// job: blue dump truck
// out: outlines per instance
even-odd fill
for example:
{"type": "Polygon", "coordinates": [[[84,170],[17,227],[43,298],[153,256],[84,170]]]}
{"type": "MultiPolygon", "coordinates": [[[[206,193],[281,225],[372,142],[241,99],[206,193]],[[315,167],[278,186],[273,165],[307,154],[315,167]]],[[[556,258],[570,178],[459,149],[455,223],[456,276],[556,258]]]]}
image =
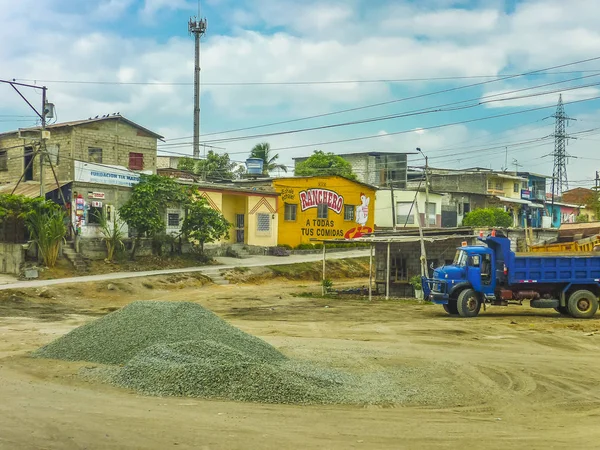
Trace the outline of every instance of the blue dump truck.
{"type": "Polygon", "coordinates": [[[464,243],[457,251],[453,263],[434,269],[433,278],[423,277],[422,282],[425,296],[434,303],[442,305],[447,313],[464,317],[475,317],[487,305],[506,306],[510,304],[522,305],[526,299],[533,308],[554,308],[558,313],[578,318],[592,318],[598,310],[598,298],[600,294],[600,252],[578,253],[514,253],[510,247],[510,240],[500,233],[493,232],[487,237],[478,239],[486,245],[475,245],[469,246],[464,243]]]}

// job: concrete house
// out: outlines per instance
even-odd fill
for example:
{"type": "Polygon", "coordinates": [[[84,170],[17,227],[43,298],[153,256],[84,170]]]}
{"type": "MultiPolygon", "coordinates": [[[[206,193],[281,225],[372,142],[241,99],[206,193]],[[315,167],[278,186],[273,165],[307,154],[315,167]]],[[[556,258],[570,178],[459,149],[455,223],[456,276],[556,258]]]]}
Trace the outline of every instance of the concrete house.
{"type": "MultiPolygon", "coordinates": [[[[360,182],[377,187],[388,186],[390,182],[393,182],[395,188],[402,189],[406,187],[407,177],[407,157],[408,153],[388,152],[362,152],[358,153],[354,153],[338,154],[344,159],[350,163],[353,171],[360,182]]],[[[306,161],[309,157],[299,157],[294,159],[294,166],[300,163],[306,161]]]]}
{"type": "MultiPolygon", "coordinates": [[[[45,146],[48,157],[44,162],[42,173],[39,154],[42,144],[40,128],[21,129],[0,134],[0,193],[12,193],[36,197],[43,191],[45,197],[63,206],[68,210],[74,228],[82,238],[98,236],[98,215],[105,212],[110,218],[129,197],[132,185],[138,182],[140,173],[156,173],[157,142],[162,136],[118,114],[114,114],[82,120],[53,124],[46,126],[45,146]]],[[[73,237],[72,228],[69,237],[73,237]]]]}
{"type": "MultiPolygon", "coordinates": [[[[446,227],[454,227],[460,225],[465,215],[472,210],[490,207],[501,207],[513,215],[513,226],[519,226],[523,212],[529,209],[543,209],[543,205],[522,197],[522,191],[527,190],[530,182],[526,176],[520,176],[514,173],[493,171],[489,169],[477,168],[461,170],[430,168],[428,174],[430,192],[449,194],[444,196],[441,208],[441,226],[446,227]]],[[[408,189],[414,189],[425,182],[423,173],[413,175],[408,183],[408,189]]]]}

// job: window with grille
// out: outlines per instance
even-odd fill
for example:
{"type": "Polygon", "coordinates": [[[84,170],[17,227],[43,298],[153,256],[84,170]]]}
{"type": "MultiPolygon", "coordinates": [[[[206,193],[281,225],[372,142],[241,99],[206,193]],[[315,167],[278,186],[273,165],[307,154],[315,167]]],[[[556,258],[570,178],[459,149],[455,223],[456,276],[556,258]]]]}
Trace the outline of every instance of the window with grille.
{"type": "Polygon", "coordinates": [[[327,219],[328,217],[328,206],[326,203],[322,203],[317,205],[317,218],[322,219],[327,219]]]}
{"type": "Polygon", "coordinates": [[[514,193],[519,193],[520,191],[520,184],[518,183],[514,183],[514,190],[513,188],[514,193]]]}
{"type": "Polygon", "coordinates": [[[88,212],[88,223],[91,224],[100,224],[102,219],[103,210],[102,207],[97,207],[91,206],[88,212]]]}
{"type": "Polygon", "coordinates": [[[284,216],[284,220],[287,221],[296,221],[297,215],[297,205],[295,204],[290,204],[286,203],[285,205],[284,216]]]}
{"type": "Polygon", "coordinates": [[[143,170],[144,164],[143,159],[143,155],[142,153],[130,152],[129,155],[129,169],[134,170],[143,170]]]}
{"type": "Polygon", "coordinates": [[[427,217],[429,226],[430,225],[436,225],[436,204],[434,203],[426,203],[427,217]]]}
{"type": "Polygon", "coordinates": [[[357,208],[353,205],[344,205],[344,220],[347,221],[354,221],[355,217],[355,208],[357,208]]]}
{"type": "Polygon", "coordinates": [[[53,165],[58,165],[59,163],[59,152],[60,146],[57,144],[48,144],[47,147],[47,154],[49,159],[53,165]]]}
{"type": "Polygon", "coordinates": [[[260,232],[269,232],[270,230],[270,215],[268,214],[262,213],[258,213],[257,216],[257,231],[260,232]]]}
{"type": "Polygon", "coordinates": [[[168,218],[167,222],[169,227],[179,227],[180,220],[180,216],[179,213],[168,213],[168,218]]]}
{"type": "Polygon", "coordinates": [[[7,151],[0,151],[0,171],[7,171],[8,169],[8,158],[7,151]]]}
{"type": "Polygon", "coordinates": [[[397,217],[396,222],[398,225],[402,226],[406,223],[407,224],[415,224],[414,215],[414,210],[412,202],[396,202],[396,213],[397,217]]]}
{"type": "Polygon", "coordinates": [[[89,162],[96,163],[102,163],[103,157],[103,153],[102,148],[93,147],[89,147],[88,150],[88,158],[89,162]]]}

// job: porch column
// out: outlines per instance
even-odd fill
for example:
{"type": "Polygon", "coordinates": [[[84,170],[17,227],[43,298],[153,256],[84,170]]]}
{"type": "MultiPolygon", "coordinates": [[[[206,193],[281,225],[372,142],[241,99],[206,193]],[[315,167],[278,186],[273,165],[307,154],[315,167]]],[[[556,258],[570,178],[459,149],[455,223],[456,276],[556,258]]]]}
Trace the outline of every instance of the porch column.
{"type": "Polygon", "coordinates": [[[390,284],[391,266],[390,262],[391,254],[391,244],[389,241],[387,244],[387,248],[386,269],[386,300],[389,299],[390,295],[390,284]]]}

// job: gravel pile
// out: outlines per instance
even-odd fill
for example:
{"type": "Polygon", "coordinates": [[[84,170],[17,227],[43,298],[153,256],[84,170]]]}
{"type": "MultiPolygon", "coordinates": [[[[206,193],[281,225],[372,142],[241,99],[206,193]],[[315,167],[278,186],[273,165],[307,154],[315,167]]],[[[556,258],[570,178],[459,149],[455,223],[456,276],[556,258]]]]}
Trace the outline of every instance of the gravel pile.
{"type": "Polygon", "coordinates": [[[102,363],[106,366],[84,370],[83,376],[135,390],[144,394],[158,396],[183,396],[269,403],[296,404],[326,404],[345,403],[360,404],[401,403],[410,395],[384,374],[357,375],[323,368],[311,363],[291,360],[265,342],[230,325],[211,312],[196,304],[181,302],[135,302],[100,319],[76,329],[33,353],[34,357],[102,363]]]}
{"type": "Polygon", "coordinates": [[[336,403],[343,395],[346,381],[342,375],[314,367],[308,370],[298,367],[294,362],[287,360],[272,362],[261,361],[248,354],[211,340],[187,341],[170,344],[159,344],[148,348],[140,352],[123,367],[109,376],[107,381],[148,395],[169,396],[184,396],[227,399],[231,400],[270,403],[336,403]]]}
{"type": "Polygon", "coordinates": [[[255,360],[270,362],[286,359],[281,353],[267,343],[232,326],[208,310],[197,304],[186,302],[139,301],[130,304],[97,320],[76,329],[34,352],[33,356],[38,357],[76,361],[87,361],[105,364],[123,365],[133,358],[139,352],[157,344],[168,344],[193,340],[210,340],[252,356],[255,360]]]}

